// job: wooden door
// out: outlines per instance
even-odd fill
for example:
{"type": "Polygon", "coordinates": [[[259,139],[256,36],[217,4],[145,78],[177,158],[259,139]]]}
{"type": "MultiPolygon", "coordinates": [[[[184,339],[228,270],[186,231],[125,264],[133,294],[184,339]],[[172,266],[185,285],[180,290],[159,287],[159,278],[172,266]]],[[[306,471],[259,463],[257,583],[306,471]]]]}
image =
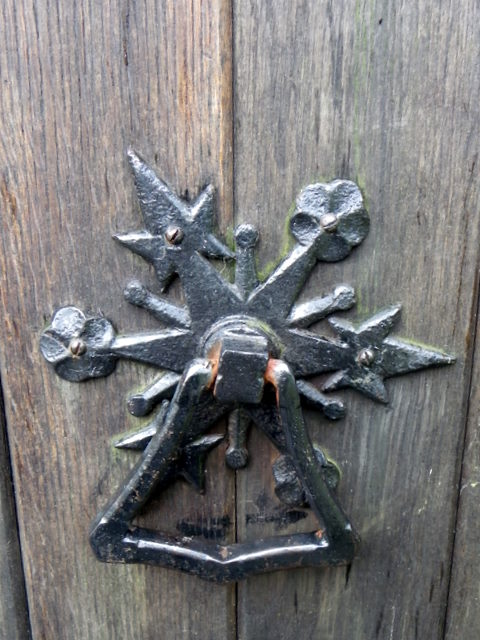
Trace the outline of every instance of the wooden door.
{"type": "MultiPolygon", "coordinates": [[[[281,639],[475,639],[480,633],[478,538],[480,449],[478,435],[480,354],[475,354],[479,247],[479,191],[480,7],[476,1],[446,2],[251,1],[83,0],[76,2],[3,0],[0,57],[1,372],[5,420],[0,449],[0,638],[131,640],[193,638],[258,640],[281,639]],[[456,366],[403,377],[389,384],[390,405],[375,404],[346,392],[348,418],[330,426],[309,415],[309,427],[344,470],[338,496],[363,538],[358,558],[346,568],[281,571],[228,585],[209,584],[195,577],[153,567],[106,565],[96,561],[87,544],[91,519],[130,469],[135,459],[111,447],[116,435],[134,426],[124,407],[128,393],[150,379],[147,367],[121,365],[111,377],[76,386],[57,378],[39,355],[39,336],[54,308],[68,304],[104,312],[119,328],[149,328],[149,318],[123,301],[122,287],[133,275],[156,287],[144,263],[112,242],[111,233],[135,228],[140,216],[124,152],[132,144],[179,193],[194,196],[208,180],[216,184],[219,225],[225,235],[239,222],[252,222],[260,229],[259,266],[264,275],[279,261],[287,213],[302,186],[319,179],[350,178],[361,186],[371,216],[371,232],[353,258],[315,270],[304,295],[347,281],[357,289],[358,309],[350,317],[367,315],[392,302],[404,303],[399,333],[456,353],[456,366]]],[[[249,439],[250,467],[238,473],[226,469],[221,446],[209,458],[207,490],[202,498],[178,484],[156,501],[149,517],[174,533],[190,532],[224,540],[246,540],[297,529],[274,500],[270,467],[275,452],[255,430],[249,439]]]]}

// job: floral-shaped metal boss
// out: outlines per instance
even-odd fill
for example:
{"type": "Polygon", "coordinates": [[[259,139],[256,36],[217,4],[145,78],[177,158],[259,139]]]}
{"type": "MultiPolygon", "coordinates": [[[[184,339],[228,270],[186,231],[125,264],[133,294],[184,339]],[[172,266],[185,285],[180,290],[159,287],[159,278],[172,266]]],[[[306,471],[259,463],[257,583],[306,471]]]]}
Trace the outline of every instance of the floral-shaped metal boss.
{"type": "Polygon", "coordinates": [[[297,244],[264,282],[258,282],[253,255],[258,233],[250,224],[237,227],[235,256],[213,233],[214,190],[210,185],[191,203],[179,198],[134,151],[128,152],[145,225],[143,230],[115,236],[118,241],[153,264],[163,292],[176,274],[180,277],[187,305],[181,308],[135,281],[128,286],[124,295],[130,303],[148,310],[153,317],[171,328],[119,336],[105,317],[89,317],[73,306],[59,309],[41,338],[41,351],[60,376],[74,382],[111,374],[119,357],[156,365],[162,373],[147,389],[129,398],[128,407],[133,416],[154,415],[149,424],[119,441],[116,446],[142,451],[137,465],[92,525],[90,540],[98,559],[111,562],[144,562],[183,570],[219,582],[282,568],[349,563],[359,539],[335,497],[338,469],[311,440],[302,415],[302,402],[321,411],[327,419],[339,419],[346,413],[342,402],[323,393],[348,386],[377,401],[386,402],[385,378],[432,366],[453,363],[453,357],[388,336],[400,313],[400,306],[391,306],[358,325],[339,318],[328,318],[338,337],[328,338],[308,330],[309,326],[337,311],[350,309],[355,303],[353,288],[342,284],[328,294],[297,305],[296,299],[317,261],[332,262],[344,259],[366,237],[370,221],[357,185],[345,180],[307,186],[300,194],[289,226],[297,244]],[[180,476],[203,490],[205,456],[223,439],[223,435],[204,435],[221,417],[229,415],[226,460],[230,468],[239,469],[248,463],[247,429],[251,421],[265,433],[280,453],[273,466],[276,495],[289,506],[310,506],[320,523],[316,531],[227,545],[191,538],[177,538],[133,525],[132,520],[150,497],[180,476]],[[210,263],[208,258],[236,259],[235,280],[231,284],[210,263]],[[331,373],[320,390],[307,379],[325,372],[331,373]]]}

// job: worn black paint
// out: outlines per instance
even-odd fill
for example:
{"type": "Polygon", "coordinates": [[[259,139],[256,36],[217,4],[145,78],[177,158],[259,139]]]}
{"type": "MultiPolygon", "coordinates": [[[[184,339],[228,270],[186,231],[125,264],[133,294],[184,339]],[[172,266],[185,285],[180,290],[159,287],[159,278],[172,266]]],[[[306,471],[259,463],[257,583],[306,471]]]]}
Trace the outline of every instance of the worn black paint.
{"type": "Polygon", "coordinates": [[[142,456],[127,480],[93,524],[90,541],[97,556],[104,561],[143,562],[176,568],[221,582],[256,573],[295,566],[351,563],[358,538],[334,496],[339,473],[318,446],[311,443],[302,415],[301,400],[322,411],[328,419],[339,419],[346,410],[339,400],[329,398],[304,378],[324,372],[333,372],[324,385],[323,391],[349,386],[378,401],[386,401],[385,378],[434,365],[449,364],[454,358],[387,337],[400,313],[400,306],[390,307],[357,326],[339,319],[329,319],[339,338],[330,339],[304,329],[335,311],[350,309],[355,301],[353,288],[343,284],[325,296],[295,306],[295,301],[316,261],[342,261],[368,232],[369,220],[360,191],[353,182],[337,180],[329,184],[310,185],[300,193],[290,227],[298,244],[263,283],[258,284],[254,260],[255,228],[244,224],[236,230],[237,260],[234,284],[227,282],[205,257],[235,257],[213,234],[213,189],[208,186],[192,204],[177,197],[134,152],[129,154],[146,229],[116,236],[117,240],[153,264],[163,291],[175,274],[180,275],[188,307],[181,308],[133,281],[124,292],[127,300],[173,328],[143,334],[117,335],[111,323],[103,317],[89,317],[74,307],[58,309],[41,340],[42,353],[62,377],[73,382],[110,374],[121,357],[148,363],[169,371],[142,392],[129,399],[129,411],[141,417],[162,403],[150,424],[116,444],[120,447],[143,450],[142,456]],[[235,469],[247,464],[246,434],[250,419],[265,432],[282,454],[273,469],[278,497],[290,506],[309,504],[323,527],[314,533],[277,537],[245,544],[219,545],[185,537],[177,540],[130,524],[145,502],[179,475],[203,491],[205,457],[223,436],[204,434],[220,417],[230,412],[228,464],[235,469]]]}

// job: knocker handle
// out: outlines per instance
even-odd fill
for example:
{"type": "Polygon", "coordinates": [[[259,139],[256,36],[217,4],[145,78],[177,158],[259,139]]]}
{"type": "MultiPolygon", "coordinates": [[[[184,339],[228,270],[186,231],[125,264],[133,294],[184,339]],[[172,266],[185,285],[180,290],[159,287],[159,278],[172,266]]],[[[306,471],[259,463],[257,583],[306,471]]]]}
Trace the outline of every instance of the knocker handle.
{"type": "Polygon", "coordinates": [[[180,463],[180,451],[191,443],[194,408],[202,396],[215,382],[217,367],[209,360],[195,360],[189,366],[179,385],[166,413],[127,482],[120,489],[118,493],[98,516],[91,530],[90,541],[98,559],[109,562],[142,562],[185,570],[218,582],[241,579],[253,572],[269,571],[289,566],[338,564],[349,562],[353,557],[356,539],[349,522],[339,506],[323,477],[304,423],[294,377],[286,365],[276,360],[269,360],[265,373],[265,381],[273,385],[277,398],[277,405],[288,451],[293,459],[299,460],[298,472],[306,488],[311,507],[325,524],[325,532],[321,530],[249,543],[225,545],[190,540],[178,541],[152,531],[132,526],[131,522],[141,509],[153,491],[165,486],[171,479],[172,468],[180,463]]]}

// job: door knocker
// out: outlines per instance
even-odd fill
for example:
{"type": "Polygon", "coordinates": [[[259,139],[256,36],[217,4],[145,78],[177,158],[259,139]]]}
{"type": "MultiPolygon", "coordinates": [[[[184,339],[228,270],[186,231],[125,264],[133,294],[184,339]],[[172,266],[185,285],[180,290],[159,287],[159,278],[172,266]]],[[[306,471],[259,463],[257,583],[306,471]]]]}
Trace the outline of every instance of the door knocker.
{"type": "Polygon", "coordinates": [[[337,337],[330,339],[308,329],[314,322],[355,306],[354,290],[348,285],[337,286],[331,293],[300,304],[295,302],[315,263],[341,261],[364,239],[369,229],[369,218],[358,186],[349,180],[307,186],[299,194],[289,228],[297,244],[263,282],[257,280],[254,251],[258,233],[251,225],[240,225],[235,232],[235,254],[213,232],[213,189],[210,185],[191,203],[180,198],[132,151],[128,152],[145,225],[142,230],[115,236],[116,240],[152,264],[163,292],[173,277],[179,275],[187,305],[182,308],[134,281],[124,291],[127,301],[144,309],[169,328],[128,335],[117,334],[107,318],[87,315],[73,306],[58,309],[41,338],[41,351],[62,378],[75,382],[111,374],[119,357],[158,366],[162,373],[146,390],[129,398],[128,409],[135,416],[153,415],[149,425],[122,439],[116,446],[142,451],[138,464],[92,525],[90,540],[98,559],[110,562],[142,562],[180,569],[219,582],[235,580],[257,573],[290,567],[346,564],[353,559],[358,538],[335,495],[339,471],[308,435],[302,412],[303,403],[320,410],[328,420],[344,417],[344,403],[324,392],[350,387],[376,401],[388,401],[383,379],[435,365],[452,364],[452,356],[403,341],[389,335],[400,313],[400,305],[390,306],[358,325],[337,317],[327,318],[337,337]],[[280,452],[272,468],[278,498],[289,506],[308,505],[320,521],[317,531],[225,545],[189,538],[176,538],[132,525],[132,520],[150,497],[180,476],[202,491],[205,458],[223,439],[223,435],[204,435],[221,417],[229,415],[227,463],[234,470],[247,465],[246,431],[250,421],[262,430],[280,452]],[[209,257],[235,260],[235,282],[231,283],[208,261],[209,257]],[[307,380],[320,373],[330,373],[321,390],[307,380]]]}

